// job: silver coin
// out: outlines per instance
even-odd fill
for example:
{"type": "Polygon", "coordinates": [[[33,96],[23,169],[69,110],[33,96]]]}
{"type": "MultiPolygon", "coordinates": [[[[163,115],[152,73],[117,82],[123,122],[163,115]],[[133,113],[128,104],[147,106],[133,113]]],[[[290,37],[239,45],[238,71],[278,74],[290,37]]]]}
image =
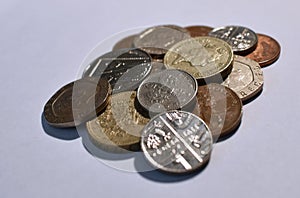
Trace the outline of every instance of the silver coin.
{"type": "Polygon", "coordinates": [[[137,94],[137,98],[140,105],[146,110],[150,113],[157,114],[169,110],[183,109],[191,104],[195,98],[198,88],[197,82],[193,76],[186,72],[181,70],[171,69],[168,69],[152,74],[141,83],[138,89],[137,94]]]}
{"type": "Polygon", "coordinates": [[[156,61],[152,61],[152,67],[151,74],[159,72],[166,69],[166,67],[164,63],[162,62],[156,61]]]}
{"type": "Polygon", "coordinates": [[[121,49],[114,51],[109,52],[95,59],[92,63],[88,65],[83,74],[83,77],[100,77],[108,80],[111,86],[114,94],[115,93],[126,91],[132,91],[136,89],[139,85],[150,73],[152,67],[150,55],[146,52],[139,49],[132,48],[130,49],[121,49]]]}
{"type": "Polygon", "coordinates": [[[213,144],[211,132],[202,119],[191,113],[183,111],[169,111],[158,115],[152,118],[148,124],[144,128],[141,135],[141,147],[147,159],[155,168],[172,173],[184,173],[193,171],[204,166],[209,160],[213,144]]]}
{"type": "Polygon", "coordinates": [[[225,41],[231,45],[232,49],[235,53],[247,53],[251,51],[256,47],[258,40],[258,38],[255,32],[248,28],[240,26],[224,26],[226,27],[221,27],[213,29],[209,34],[209,36],[216,37],[225,41]]]}

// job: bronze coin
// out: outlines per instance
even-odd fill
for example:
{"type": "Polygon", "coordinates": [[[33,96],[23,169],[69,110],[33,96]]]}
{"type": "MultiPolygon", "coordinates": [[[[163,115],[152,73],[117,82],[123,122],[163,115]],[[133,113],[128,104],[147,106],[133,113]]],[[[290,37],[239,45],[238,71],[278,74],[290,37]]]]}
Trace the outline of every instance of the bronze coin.
{"type": "Polygon", "coordinates": [[[273,38],[269,36],[262,34],[257,34],[258,38],[258,43],[256,49],[251,53],[246,56],[247,57],[259,63],[260,66],[263,67],[267,66],[273,63],[279,58],[281,49],[280,44],[273,38]]]}
{"type": "Polygon", "coordinates": [[[210,32],[214,29],[212,27],[206,26],[189,26],[184,28],[190,33],[191,37],[207,36],[208,36],[209,32],[210,32]]]}
{"type": "Polygon", "coordinates": [[[72,127],[77,126],[91,119],[101,112],[106,106],[108,97],[111,93],[111,89],[109,84],[107,80],[95,78],[84,78],[79,80],[72,82],[64,86],[55,93],[49,100],[46,104],[44,108],[44,112],[45,118],[49,125],[62,128],[67,127],[72,127]]]}
{"type": "Polygon", "coordinates": [[[127,48],[132,48],[133,46],[133,40],[135,39],[136,35],[131,35],[129,36],[128,36],[124,38],[119,41],[113,46],[113,50],[117,50],[127,48]]]}
{"type": "Polygon", "coordinates": [[[197,104],[193,113],[194,113],[204,120],[211,130],[214,141],[216,141],[220,138],[230,135],[238,126],[241,120],[242,114],[242,103],[240,99],[236,93],[229,88],[219,84],[207,84],[209,85],[199,86],[197,94],[197,104]]]}

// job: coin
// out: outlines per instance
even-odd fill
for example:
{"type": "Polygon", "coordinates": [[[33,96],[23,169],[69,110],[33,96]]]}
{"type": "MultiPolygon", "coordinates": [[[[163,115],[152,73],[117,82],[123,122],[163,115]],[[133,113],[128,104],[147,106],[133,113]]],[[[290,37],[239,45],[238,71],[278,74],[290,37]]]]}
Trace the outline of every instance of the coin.
{"type": "Polygon", "coordinates": [[[107,81],[103,79],[91,78],[85,78],[72,82],[64,86],[60,89],[49,99],[44,108],[44,113],[46,121],[51,125],[57,127],[72,127],[77,126],[99,114],[106,106],[108,97],[111,91],[110,85],[107,81]]]}
{"type": "Polygon", "coordinates": [[[144,79],[149,75],[152,67],[151,64],[151,58],[149,54],[142,50],[133,48],[131,49],[122,49],[114,51],[109,52],[99,57],[90,64],[85,70],[83,76],[94,76],[103,78],[108,80],[112,87],[114,93],[125,91],[132,91],[136,89],[142,81],[144,79]]]}
{"type": "Polygon", "coordinates": [[[228,77],[222,84],[234,90],[241,99],[244,102],[248,100],[253,97],[262,90],[263,86],[263,73],[259,64],[256,62],[248,58],[240,56],[235,55],[234,59],[233,68],[231,73],[228,77]]]}
{"type": "Polygon", "coordinates": [[[113,50],[117,50],[121,49],[132,48],[133,46],[133,41],[136,36],[137,35],[131,35],[129,36],[128,36],[124,38],[119,41],[113,46],[113,50]]]}
{"type": "Polygon", "coordinates": [[[166,54],[164,58],[164,62],[167,68],[172,68],[181,69],[189,73],[193,76],[198,80],[201,80],[220,76],[225,77],[229,74],[231,70],[231,66],[233,59],[233,53],[231,47],[225,42],[217,38],[209,37],[195,37],[180,42],[174,45],[166,54]]]}
{"type": "Polygon", "coordinates": [[[155,61],[152,62],[152,67],[151,74],[159,72],[166,69],[166,68],[163,62],[155,61]]]}
{"type": "Polygon", "coordinates": [[[280,52],[280,44],[273,38],[269,36],[262,34],[257,34],[258,38],[258,43],[256,49],[252,52],[245,57],[247,57],[259,63],[261,67],[264,67],[269,65],[273,63],[279,58],[280,52]]]}
{"type": "Polygon", "coordinates": [[[137,112],[134,106],[134,103],[136,95],[136,91],[131,91],[127,92],[123,92],[116,94],[112,95],[109,99],[109,103],[105,111],[100,115],[96,118],[86,123],[87,131],[90,139],[93,144],[104,150],[114,152],[120,152],[124,149],[134,151],[136,151],[139,147],[141,132],[143,128],[149,120],[137,112]]]}
{"type": "Polygon", "coordinates": [[[140,105],[147,111],[156,114],[168,110],[182,109],[189,106],[192,102],[195,97],[197,90],[198,85],[196,80],[192,76],[186,72],[179,70],[171,69],[163,70],[159,72],[151,74],[147,79],[145,79],[139,87],[137,93],[137,98],[140,105]]]}
{"type": "Polygon", "coordinates": [[[231,134],[238,126],[241,120],[242,116],[242,103],[240,99],[234,91],[229,88],[219,84],[212,83],[207,85],[201,86],[198,87],[197,98],[197,104],[195,109],[193,113],[199,116],[207,124],[211,131],[214,141],[218,141],[218,138],[222,138],[227,136],[231,134]]]}
{"type": "Polygon", "coordinates": [[[138,35],[134,40],[134,47],[140,48],[151,54],[153,58],[158,57],[163,57],[166,52],[176,43],[182,40],[189,38],[190,36],[187,31],[183,28],[175,25],[160,25],[162,26],[157,26],[151,27],[145,30],[138,35]]]}
{"type": "Polygon", "coordinates": [[[234,52],[238,54],[241,54],[248,53],[254,50],[257,44],[258,40],[256,33],[250,29],[245,27],[239,26],[224,26],[226,27],[221,27],[213,29],[209,34],[209,36],[211,36],[219,38],[227,42],[231,45],[234,52]]]}
{"type": "Polygon", "coordinates": [[[172,173],[184,173],[193,171],[202,167],[208,162],[212,149],[212,137],[209,129],[202,119],[191,113],[183,111],[169,111],[159,114],[152,118],[148,124],[143,128],[141,139],[141,147],[147,160],[156,168],[160,169],[160,170],[172,173]]]}
{"type": "Polygon", "coordinates": [[[210,32],[214,29],[212,27],[204,26],[189,26],[184,28],[190,33],[191,37],[207,36],[208,36],[209,32],[210,32]]]}

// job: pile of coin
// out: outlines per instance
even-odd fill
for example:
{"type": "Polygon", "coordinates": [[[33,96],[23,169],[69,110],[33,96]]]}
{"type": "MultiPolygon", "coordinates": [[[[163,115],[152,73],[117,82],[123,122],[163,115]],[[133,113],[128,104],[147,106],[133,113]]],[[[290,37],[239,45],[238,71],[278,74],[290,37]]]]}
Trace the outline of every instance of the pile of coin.
{"type": "Polygon", "coordinates": [[[205,26],[191,26],[183,28],[176,25],[161,25],[148,28],[138,34],[126,37],[114,45],[112,51],[98,57],[87,66],[80,79],[68,84],[55,93],[46,104],[44,108],[44,115],[47,122],[54,127],[73,127],[82,125],[86,127],[89,139],[95,146],[109,152],[118,152],[124,149],[130,151],[143,151],[147,160],[156,168],[171,173],[184,173],[196,170],[204,166],[209,161],[214,143],[231,135],[237,130],[242,118],[242,107],[261,93],[263,86],[263,73],[261,68],[270,65],[278,59],[280,52],[280,46],[276,40],[264,34],[258,34],[248,28],[239,26],[228,26],[217,28],[213,28],[205,26]]]}

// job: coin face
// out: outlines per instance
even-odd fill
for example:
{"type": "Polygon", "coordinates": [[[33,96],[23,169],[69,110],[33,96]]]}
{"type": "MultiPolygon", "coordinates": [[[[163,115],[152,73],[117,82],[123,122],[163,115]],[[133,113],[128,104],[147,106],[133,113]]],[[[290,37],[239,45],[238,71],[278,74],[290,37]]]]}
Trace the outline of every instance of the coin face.
{"type": "Polygon", "coordinates": [[[144,126],[148,123],[149,119],[145,118],[137,112],[134,106],[134,101],[136,96],[136,92],[130,92],[123,92],[116,94],[112,95],[109,99],[109,103],[105,111],[101,115],[94,119],[86,123],[88,134],[91,142],[100,148],[112,152],[119,152],[124,149],[134,151],[139,148],[141,132],[144,126]]]}
{"type": "Polygon", "coordinates": [[[207,85],[201,86],[198,87],[197,98],[197,104],[194,113],[200,117],[207,124],[211,131],[214,141],[216,141],[220,138],[225,137],[231,134],[238,126],[241,120],[242,114],[242,103],[240,99],[234,91],[229,88],[219,84],[212,83],[207,85]]]}
{"type": "Polygon", "coordinates": [[[248,100],[254,96],[262,90],[263,86],[263,73],[259,64],[256,62],[248,58],[240,56],[235,55],[234,60],[233,67],[232,71],[228,77],[222,84],[230,88],[236,92],[243,102],[248,100]]]}
{"type": "Polygon", "coordinates": [[[233,59],[233,52],[230,46],[224,41],[217,38],[209,37],[197,37],[189,39],[180,42],[173,46],[165,55],[164,62],[167,68],[171,68],[180,69],[186,71],[199,80],[213,77],[220,74],[224,77],[231,70],[231,66],[233,59]]]}
{"type": "Polygon", "coordinates": [[[191,75],[186,72],[180,70],[168,69],[155,73],[151,75],[146,79],[141,84],[138,89],[137,96],[139,104],[147,111],[156,114],[168,110],[182,109],[190,104],[195,97],[197,90],[197,82],[191,75]]]}
{"type": "Polygon", "coordinates": [[[273,38],[269,36],[262,34],[257,34],[258,38],[258,43],[256,49],[252,52],[245,57],[247,57],[259,63],[261,67],[264,67],[269,65],[275,62],[279,57],[281,48],[278,42],[273,38]]]}
{"type": "Polygon", "coordinates": [[[144,50],[155,57],[159,57],[164,56],[164,55],[173,45],[182,40],[186,39],[190,37],[189,33],[183,28],[178,26],[172,25],[164,25],[160,26],[155,26],[147,29],[140,33],[134,40],[134,47],[143,49],[144,50]]]}
{"type": "Polygon", "coordinates": [[[149,75],[152,67],[151,64],[151,58],[149,54],[142,50],[141,49],[130,49],[122,49],[115,51],[110,52],[101,56],[88,65],[82,77],[90,76],[95,77],[100,77],[109,81],[114,93],[125,91],[131,91],[136,89],[142,81],[144,79],[149,75]]]}
{"type": "Polygon", "coordinates": [[[111,91],[109,83],[105,79],[91,78],[84,78],[73,82],[66,85],[57,91],[49,100],[46,104],[44,108],[44,112],[45,118],[50,125],[57,127],[73,127],[79,125],[88,120],[91,119],[100,113],[106,106],[108,97],[111,91]]]}
{"type": "Polygon", "coordinates": [[[191,37],[207,36],[208,36],[209,32],[210,32],[214,29],[212,27],[204,26],[189,26],[184,28],[190,33],[191,37]]]}
{"type": "Polygon", "coordinates": [[[212,149],[212,137],[209,129],[202,119],[191,113],[183,111],[169,111],[160,114],[152,118],[148,124],[143,128],[141,139],[141,147],[147,159],[155,168],[172,173],[183,173],[190,172],[199,168],[208,162],[212,149]]]}
{"type": "Polygon", "coordinates": [[[213,36],[214,37],[219,38],[227,42],[231,45],[234,52],[237,53],[247,53],[255,49],[256,45],[257,45],[258,39],[256,33],[250,29],[245,27],[239,26],[224,26],[226,27],[221,27],[213,29],[209,34],[209,36],[213,36]]]}
{"type": "Polygon", "coordinates": [[[133,46],[133,41],[136,36],[137,35],[131,35],[129,36],[128,36],[122,39],[115,44],[113,48],[113,51],[117,50],[122,49],[132,48],[133,46]]]}

